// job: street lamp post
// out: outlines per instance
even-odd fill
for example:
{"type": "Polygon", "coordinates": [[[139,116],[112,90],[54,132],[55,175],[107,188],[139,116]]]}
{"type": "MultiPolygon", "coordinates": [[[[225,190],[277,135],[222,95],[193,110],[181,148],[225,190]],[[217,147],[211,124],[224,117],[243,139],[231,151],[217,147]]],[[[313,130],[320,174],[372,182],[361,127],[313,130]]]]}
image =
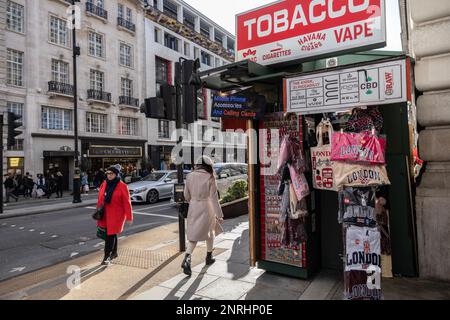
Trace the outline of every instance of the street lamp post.
{"type": "Polygon", "coordinates": [[[76,13],[75,2],[79,2],[79,0],[72,0],[72,37],[73,59],[73,82],[74,114],[74,164],[73,187],[73,203],[78,203],[82,202],[80,192],[80,178],[79,161],[78,138],[78,126],[77,99],[77,56],[80,55],[80,49],[76,43],[76,13]]]}

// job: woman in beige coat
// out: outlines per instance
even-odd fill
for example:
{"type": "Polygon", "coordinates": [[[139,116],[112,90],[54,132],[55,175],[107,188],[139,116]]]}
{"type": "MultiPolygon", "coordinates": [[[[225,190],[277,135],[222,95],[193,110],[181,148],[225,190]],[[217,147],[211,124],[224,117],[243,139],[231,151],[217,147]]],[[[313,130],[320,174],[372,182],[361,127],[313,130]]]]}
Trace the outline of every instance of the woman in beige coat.
{"type": "Polygon", "coordinates": [[[185,274],[191,275],[191,256],[196,246],[198,241],[206,241],[207,247],[206,265],[210,265],[216,261],[212,257],[214,237],[223,232],[220,225],[223,221],[223,213],[219,202],[216,182],[213,169],[213,161],[208,157],[204,156],[199,159],[192,173],[188,174],[184,194],[185,200],[189,203],[189,207],[187,219],[187,234],[188,244],[185,258],[182,265],[183,270],[185,274]]]}

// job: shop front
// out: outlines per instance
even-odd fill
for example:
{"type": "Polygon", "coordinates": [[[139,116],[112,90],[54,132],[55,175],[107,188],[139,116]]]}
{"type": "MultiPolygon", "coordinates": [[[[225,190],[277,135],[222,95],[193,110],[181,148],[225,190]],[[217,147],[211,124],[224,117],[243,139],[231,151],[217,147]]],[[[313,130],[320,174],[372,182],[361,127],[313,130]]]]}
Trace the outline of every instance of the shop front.
{"type": "MultiPolygon", "coordinates": [[[[65,146],[60,148],[62,150],[48,151],[43,151],[44,163],[43,167],[44,171],[40,172],[45,175],[49,174],[56,174],[59,170],[63,176],[63,190],[70,190],[72,186],[71,185],[71,169],[73,165],[74,157],[74,151],[72,151],[70,147],[65,146]]],[[[35,179],[38,177],[34,177],[35,179]]]]}
{"type": "MultiPolygon", "coordinates": [[[[364,54],[343,56],[338,59],[340,66],[331,70],[324,69],[321,60],[302,64],[303,72],[273,71],[256,77],[248,70],[255,67],[251,61],[236,62],[244,71],[241,76],[246,86],[252,86],[254,91],[266,97],[266,111],[263,116],[247,121],[246,128],[260,129],[255,141],[250,140],[249,151],[261,155],[255,164],[250,164],[249,182],[251,191],[249,216],[252,260],[259,268],[305,279],[324,269],[331,269],[342,275],[347,284],[367,281],[366,268],[373,268],[384,277],[401,276],[417,276],[416,234],[413,203],[414,185],[413,156],[414,140],[410,134],[415,128],[411,99],[410,62],[406,56],[369,52],[364,54]],[[341,158],[330,160],[331,150],[341,150],[341,158]],[[274,162],[278,169],[270,175],[264,172],[274,162]]],[[[236,94],[239,88],[221,80],[234,66],[216,71],[214,76],[204,75],[205,86],[222,90],[222,94],[236,94]]],[[[365,288],[366,295],[360,298],[380,298],[380,291],[365,288]]],[[[347,293],[347,298],[359,298],[350,289],[347,293]]]]}
{"type": "Polygon", "coordinates": [[[131,181],[131,178],[139,176],[141,168],[140,163],[144,154],[145,146],[144,142],[128,141],[116,140],[113,142],[109,140],[82,140],[82,160],[81,162],[82,170],[88,172],[91,182],[96,172],[101,169],[105,169],[113,165],[120,164],[122,167],[122,171],[126,178],[131,181]]]}

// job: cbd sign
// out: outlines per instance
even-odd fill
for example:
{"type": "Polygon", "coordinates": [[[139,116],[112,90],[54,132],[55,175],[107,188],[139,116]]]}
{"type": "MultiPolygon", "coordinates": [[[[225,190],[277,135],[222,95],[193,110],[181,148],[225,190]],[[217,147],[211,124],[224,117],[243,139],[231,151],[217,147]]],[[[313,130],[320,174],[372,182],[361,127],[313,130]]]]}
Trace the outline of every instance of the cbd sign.
{"type": "Polygon", "coordinates": [[[384,0],[283,0],[236,16],[237,35],[237,45],[236,56],[237,60],[249,59],[264,65],[275,64],[299,59],[304,60],[335,55],[339,53],[364,50],[382,47],[386,46],[385,9],[384,0]]]}

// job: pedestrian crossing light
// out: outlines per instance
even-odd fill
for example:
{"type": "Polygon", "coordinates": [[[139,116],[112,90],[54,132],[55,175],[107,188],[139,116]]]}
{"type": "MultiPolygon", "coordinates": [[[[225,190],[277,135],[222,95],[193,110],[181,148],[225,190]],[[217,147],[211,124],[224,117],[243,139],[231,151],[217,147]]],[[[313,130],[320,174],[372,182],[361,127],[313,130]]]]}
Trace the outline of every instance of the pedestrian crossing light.
{"type": "Polygon", "coordinates": [[[8,124],[7,122],[8,127],[7,144],[8,148],[13,147],[15,144],[15,137],[23,133],[21,132],[23,131],[15,130],[18,128],[22,126],[22,116],[16,114],[12,112],[8,112],[8,124]]]}

